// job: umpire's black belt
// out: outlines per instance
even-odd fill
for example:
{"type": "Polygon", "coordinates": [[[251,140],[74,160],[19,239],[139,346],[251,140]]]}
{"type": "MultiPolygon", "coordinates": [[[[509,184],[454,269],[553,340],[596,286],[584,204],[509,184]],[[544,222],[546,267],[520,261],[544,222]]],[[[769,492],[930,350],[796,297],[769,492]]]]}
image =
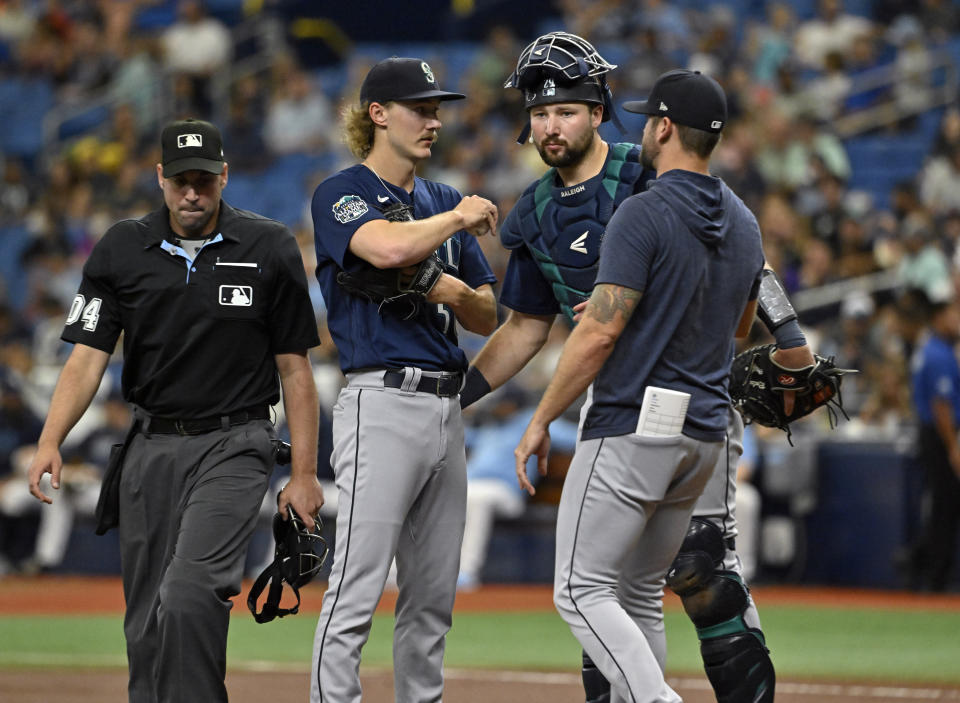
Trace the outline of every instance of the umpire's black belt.
{"type": "Polygon", "coordinates": [[[142,420],[142,429],[144,433],[191,435],[201,434],[217,430],[226,430],[231,426],[243,424],[255,420],[265,420],[270,418],[269,406],[264,405],[251,407],[228,415],[224,415],[180,420],[146,415],[142,420]]]}
{"type": "MultiPolygon", "coordinates": [[[[463,379],[463,374],[458,372],[443,372],[438,375],[422,375],[415,389],[418,392],[430,393],[442,397],[453,397],[459,394],[463,379]]],[[[386,370],[383,377],[383,386],[399,389],[403,387],[406,376],[404,369],[386,370]]]]}

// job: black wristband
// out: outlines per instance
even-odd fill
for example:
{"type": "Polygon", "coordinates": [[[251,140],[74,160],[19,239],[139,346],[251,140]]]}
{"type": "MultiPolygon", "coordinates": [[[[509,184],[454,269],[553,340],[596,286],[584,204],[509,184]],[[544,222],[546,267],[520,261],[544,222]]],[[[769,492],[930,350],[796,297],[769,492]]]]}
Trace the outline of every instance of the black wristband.
{"type": "Polygon", "coordinates": [[[772,332],[776,340],[778,348],[783,349],[793,348],[802,346],[807,343],[804,335],[796,319],[792,319],[782,324],[772,332]]]}
{"type": "Polygon", "coordinates": [[[481,372],[474,366],[470,366],[465,376],[465,380],[459,396],[461,408],[465,408],[478,400],[490,392],[491,388],[488,382],[481,372]]]}

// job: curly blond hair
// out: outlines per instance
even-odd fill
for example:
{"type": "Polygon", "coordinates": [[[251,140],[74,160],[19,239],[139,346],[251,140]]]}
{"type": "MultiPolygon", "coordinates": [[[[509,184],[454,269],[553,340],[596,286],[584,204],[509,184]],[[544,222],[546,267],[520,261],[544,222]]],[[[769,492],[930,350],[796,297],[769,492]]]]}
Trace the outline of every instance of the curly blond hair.
{"type": "Polygon", "coordinates": [[[362,160],[368,156],[373,146],[375,130],[375,126],[369,114],[369,102],[351,104],[342,109],[341,116],[343,127],[343,141],[355,157],[362,160]]]}

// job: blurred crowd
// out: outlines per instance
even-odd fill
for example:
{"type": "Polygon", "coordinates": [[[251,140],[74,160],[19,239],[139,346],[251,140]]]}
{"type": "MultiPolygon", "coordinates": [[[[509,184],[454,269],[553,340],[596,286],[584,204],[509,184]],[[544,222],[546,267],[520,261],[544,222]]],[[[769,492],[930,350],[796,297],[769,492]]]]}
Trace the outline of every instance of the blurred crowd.
{"type": "MultiPolygon", "coordinates": [[[[843,381],[848,421],[831,431],[825,412],[807,421],[809,437],[902,439],[914,424],[909,392],[909,360],[923,329],[916,290],[932,301],[956,296],[960,274],[960,104],[933,101],[935,52],[958,41],[960,9],[952,0],[875,0],[847,8],[842,0],[820,0],[799,11],[797,3],[749,1],[689,4],[654,0],[556,0],[540,30],[566,29],[590,39],[619,68],[608,75],[616,102],[643,96],[661,72],[681,65],[714,75],[727,90],[731,115],[713,167],[754,210],[762,228],[766,255],[795,299],[814,350],[862,373],[843,381]],[[851,162],[844,125],[867,112],[880,118],[864,122],[858,131],[924,148],[918,168],[883,192],[853,187],[859,164],[851,162]],[[806,307],[798,302],[810,291],[825,292],[806,307]]],[[[57,557],[19,550],[20,534],[9,527],[24,510],[3,491],[22,479],[23,449],[36,440],[60,366],[70,351],[58,338],[89,251],[111,223],[155,209],[162,201],[156,185],[160,125],[168,119],[192,116],[213,120],[222,127],[231,179],[224,196],[232,205],[271,214],[257,198],[289,157],[308,165],[296,182],[301,207],[285,218],[299,239],[309,279],[315,260],[308,208],[312,189],[323,177],[353,161],[338,136],[338,108],[354,99],[365,70],[390,47],[356,45],[334,66],[314,68],[280,26],[275,2],[241,3],[229,17],[196,0],[0,0],[0,82],[40,82],[52,91],[51,112],[97,107],[102,118],[68,131],[68,122],[36,154],[0,153],[0,245],[19,236],[19,246],[2,250],[16,255],[17,285],[0,280],[0,520],[0,557],[40,570],[56,567],[57,557]],[[144,28],[142,14],[172,5],[171,22],[144,28]],[[233,196],[230,185],[242,179],[255,185],[233,196]]],[[[467,93],[468,100],[443,106],[441,137],[421,175],[491,198],[505,216],[523,189],[545,168],[533,147],[514,144],[524,119],[519,92],[502,88],[529,36],[520,36],[509,26],[490,25],[484,40],[468,47],[468,60],[452,60],[440,36],[426,56],[443,87],[467,93]]],[[[97,409],[70,436],[64,450],[79,464],[98,466],[96,433],[111,425],[109,405],[120,389],[115,372],[101,391],[97,409]]],[[[527,404],[535,403],[551,372],[567,330],[559,323],[547,348],[512,385],[527,404]]],[[[325,409],[329,411],[340,383],[332,342],[326,336],[314,359],[325,409]]],[[[503,419],[493,399],[470,410],[471,423],[477,431],[503,419]]],[[[601,132],[608,141],[639,141],[642,122],[623,113],[626,135],[605,124],[601,132]]],[[[495,272],[502,277],[508,255],[497,242],[487,237],[482,244],[495,272]]],[[[315,286],[314,299],[321,330],[325,306],[315,286]]],[[[473,354],[484,341],[465,334],[464,346],[473,354]]]]}

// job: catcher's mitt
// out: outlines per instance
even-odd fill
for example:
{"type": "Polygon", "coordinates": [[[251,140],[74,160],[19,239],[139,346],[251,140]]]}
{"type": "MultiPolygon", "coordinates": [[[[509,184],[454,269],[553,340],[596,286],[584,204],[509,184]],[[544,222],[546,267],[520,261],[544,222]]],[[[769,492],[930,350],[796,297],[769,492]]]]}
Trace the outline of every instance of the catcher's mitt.
{"type": "Polygon", "coordinates": [[[403,269],[380,269],[367,264],[355,272],[339,271],[336,277],[337,283],[347,292],[364,298],[379,305],[382,313],[384,307],[399,303],[407,306],[406,319],[410,318],[419,311],[420,304],[426,297],[444,271],[444,267],[437,255],[431,255],[421,262],[411,274],[410,267],[403,269]]]}
{"type": "Polygon", "coordinates": [[[821,406],[827,406],[831,428],[836,424],[838,411],[849,419],[843,408],[840,390],[842,376],[857,370],[837,368],[834,359],[815,355],[815,364],[799,369],[788,369],[778,364],[771,356],[777,348],[774,343],[745,350],[734,358],[731,372],[730,387],[731,398],[747,424],[752,422],[786,431],[789,440],[791,436],[790,423],[809,414],[821,406]],[[793,411],[788,416],[784,410],[783,391],[796,391],[793,411]]]}

